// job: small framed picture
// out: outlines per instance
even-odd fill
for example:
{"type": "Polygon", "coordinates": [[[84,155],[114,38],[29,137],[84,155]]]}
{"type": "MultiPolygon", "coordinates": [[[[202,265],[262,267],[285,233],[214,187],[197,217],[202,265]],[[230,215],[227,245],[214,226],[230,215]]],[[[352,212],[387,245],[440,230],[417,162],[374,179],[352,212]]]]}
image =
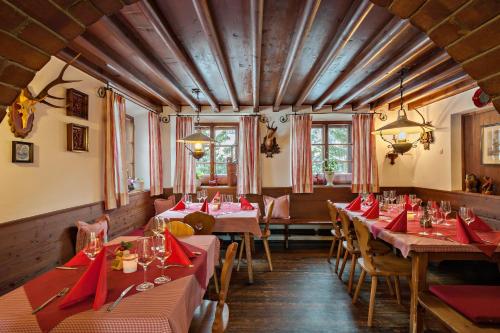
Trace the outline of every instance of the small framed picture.
{"type": "Polygon", "coordinates": [[[67,89],[66,93],[67,105],[67,115],[70,116],[78,117],[83,119],[88,120],[88,95],[77,90],[70,88],[72,89],[67,89]]]}
{"type": "Polygon", "coordinates": [[[18,141],[13,141],[12,144],[12,163],[33,163],[33,153],[34,147],[33,143],[18,141]]]}
{"type": "Polygon", "coordinates": [[[481,164],[486,165],[500,165],[500,122],[499,123],[481,126],[481,164]]]}
{"type": "Polygon", "coordinates": [[[88,143],[89,127],[72,123],[68,123],[67,126],[67,150],[74,152],[88,152],[88,143]]]}

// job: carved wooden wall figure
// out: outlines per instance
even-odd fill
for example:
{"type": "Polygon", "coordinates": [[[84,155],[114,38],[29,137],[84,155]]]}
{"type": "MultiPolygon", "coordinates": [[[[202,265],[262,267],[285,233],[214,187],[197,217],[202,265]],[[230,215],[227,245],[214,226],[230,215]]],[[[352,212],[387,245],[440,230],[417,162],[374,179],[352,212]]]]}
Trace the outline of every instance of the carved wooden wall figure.
{"type": "Polygon", "coordinates": [[[273,128],[274,122],[270,125],[268,120],[266,124],[267,131],[262,144],[261,145],[261,153],[265,153],[267,158],[268,157],[273,157],[273,154],[276,154],[280,152],[280,148],[276,140],[275,134],[277,130],[277,126],[273,128]]]}

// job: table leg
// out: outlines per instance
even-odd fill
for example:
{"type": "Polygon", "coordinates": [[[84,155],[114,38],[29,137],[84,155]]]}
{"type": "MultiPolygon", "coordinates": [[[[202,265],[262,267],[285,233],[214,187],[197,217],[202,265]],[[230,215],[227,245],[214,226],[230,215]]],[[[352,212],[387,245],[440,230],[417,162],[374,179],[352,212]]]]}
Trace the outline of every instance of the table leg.
{"type": "Polygon", "coordinates": [[[423,314],[419,311],[418,304],[418,297],[419,293],[427,288],[427,281],[426,281],[428,265],[428,253],[412,253],[412,266],[411,289],[410,317],[410,333],[421,333],[423,330],[423,314]]]}
{"type": "Polygon", "coordinates": [[[247,232],[244,233],[245,241],[245,247],[247,263],[248,271],[249,283],[252,284],[253,282],[253,270],[252,255],[251,251],[250,234],[247,232]]]}

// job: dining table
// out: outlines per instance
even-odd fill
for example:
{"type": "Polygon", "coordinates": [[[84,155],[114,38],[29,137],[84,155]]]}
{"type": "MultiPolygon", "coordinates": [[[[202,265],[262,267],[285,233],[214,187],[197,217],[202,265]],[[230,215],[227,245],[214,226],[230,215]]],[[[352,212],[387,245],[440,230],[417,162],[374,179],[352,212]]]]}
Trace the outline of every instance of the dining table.
{"type": "MultiPolygon", "coordinates": [[[[215,217],[215,224],[212,232],[243,234],[245,241],[245,251],[247,262],[248,277],[249,283],[253,283],[254,279],[253,274],[253,268],[251,248],[251,241],[250,236],[261,237],[262,233],[260,226],[260,212],[258,203],[251,203],[254,209],[242,209],[239,203],[226,202],[221,204],[220,208],[216,210],[209,208],[209,214],[215,217]]],[[[178,210],[170,209],[159,214],[155,217],[161,217],[167,220],[172,221],[176,220],[183,221],[184,217],[189,214],[198,211],[202,208],[202,203],[190,203],[186,208],[178,210]]]]}
{"type": "Polygon", "coordinates": [[[335,203],[336,208],[344,210],[352,221],[355,217],[363,222],[369,229],[374,237],[387,242],[400,251],[402,256],[411,258],[412,276],[410,282],[411,286],[410,315],[410,332],[415,333],[423,331],[423,313],[418,308],[418,297],[419,293],[428,289],[427,280],[427,274],[429,262],[439,262],[445,260],[485,260],[500,263],[500,231],[484,232],[476,232],[485,241],[489,250],[488,255],[478,244],[464,244],[454,240],[455,228],[455,220],[449,220],[449,225],[436,225],[431,228],[421,228],[419,222],[416,218],[408,219],[408,232],[394,232],[384,228],[398,213],[381,211],[378,219],[368,219],[362,216],[367,207],[365,206],[359,211],[346,210],[347,203],[335,203]],[[420,233],[427,233],[427,236],[420,233]]]}
{"type": "MultiPolygon", "coordinates": [[[[97,310],[92,309],[92,297],[64,310],[59,307],[62,297],[56,299],[36,314],[32,314],[33,310],[52,295],[57,293],[63,287],[73,287],[75,281],[85,274],[85,266],[74,269],[53,269],[30,281],[26,284],[0,297],[0,332],[163,332],[182,333],[188,331],[194,311],[201,303],[210,279],[214,272],[214,265],[219,259],[219,239],[211,235],[180,237],[180,241],[199,251],[191,266],[166,268],[165,273],[172,276],[172,281],[143,292],[135,292],[135,286],[143,282],[143,271],[139,266],[136,272],[127,274],[111,269],[112,256],[107,257],[107,277],[108,289],[106,303],[97,310]],[[109,305],[113,303],[121,293],[123,284],[129,285],[133,281],[134,286],[127,295],[112,311],[108,311],[109,305]]],[[[106,244],[110,248],[122,242],[133,242],[138,236],[120,236],[106,244]]],[[[160,271],[156,266],[158,262],[154,261],[148,269],[148,280],[152,281],[160,271]]]]}

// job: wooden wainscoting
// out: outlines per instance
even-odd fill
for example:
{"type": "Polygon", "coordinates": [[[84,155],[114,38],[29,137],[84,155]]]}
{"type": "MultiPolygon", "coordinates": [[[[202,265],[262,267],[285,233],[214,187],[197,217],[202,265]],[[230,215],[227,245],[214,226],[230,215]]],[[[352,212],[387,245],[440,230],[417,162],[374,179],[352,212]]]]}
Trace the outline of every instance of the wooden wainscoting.
{"type": "Polygon", "coordinates": [[[0,295],[6,293],[36,276],[56,266],[64,263],[74,255],[75,221],[82,221],[90,222],[105,213],[109,213],[111,220],[108,233],[110,238],[125,234],[145,224],[154,214],[153,200],[149,192],[138,192],[131,195],[129,205],[111,211],[105,212],[103,202],[98,202],[8,222],[0,224],[0,267],[2,267],[0,277],[0,295]]]}

